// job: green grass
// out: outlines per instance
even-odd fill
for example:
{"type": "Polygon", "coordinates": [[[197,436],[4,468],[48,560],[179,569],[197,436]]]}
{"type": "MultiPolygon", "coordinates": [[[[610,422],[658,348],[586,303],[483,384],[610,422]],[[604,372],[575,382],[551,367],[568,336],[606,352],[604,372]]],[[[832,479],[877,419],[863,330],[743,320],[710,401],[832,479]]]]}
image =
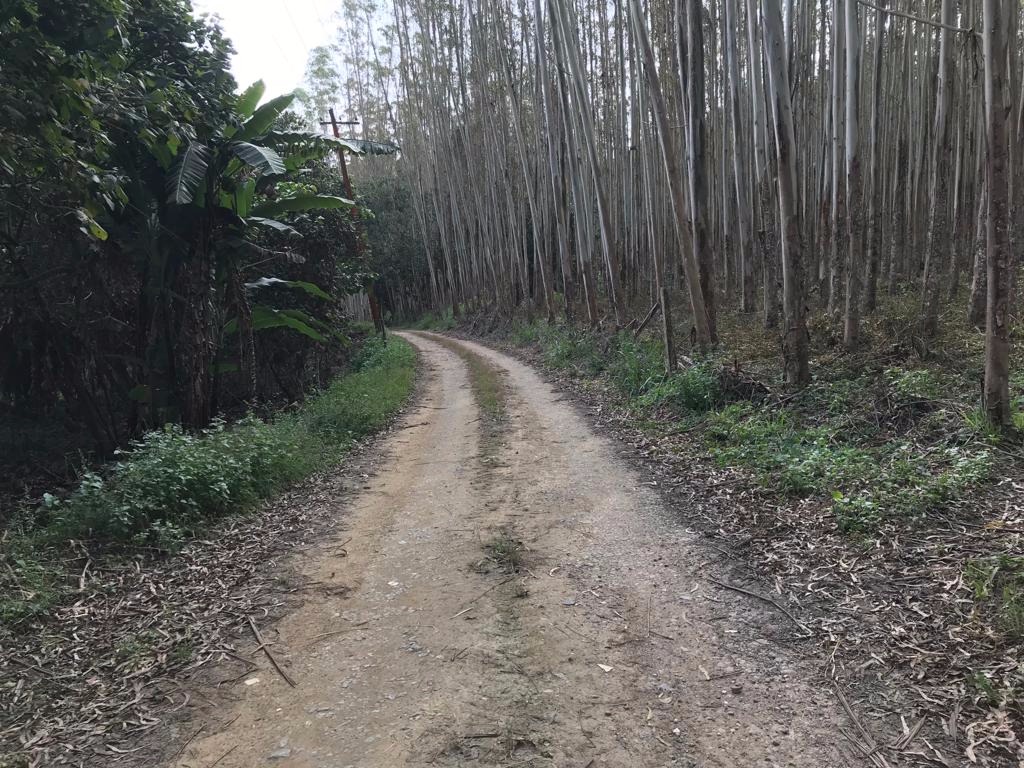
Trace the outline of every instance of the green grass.
{"type": "Polygon", "coordinates": [[[643,408],[668,408],[682,415],[703,414],[724,400],[713,371],[713,361],[707,360],[668,376],[665,371],[661,342],[649,340],[635,340],[630,332],[624,331],[602,339],[585,330],[536,321],[532,323],[520,323],[513,326],[510,336],[511,341],[518,346],[539,346],[544,364],[550,368],[585,377],[603,376],[622,395],[643,408]]]}
{"type": "Polygon", "coordinates": [[[796,497],[822,496],[830,499],[839,529],[849,532],[870,533],[887,517],[915,518],[923,515],[988,480],[992,471],[992,454],[983,446],[935,445],[924,447],[904,437],[877,442],[858,437],[857,433],[830,423],[810,425],[802,414],[795,410],[760,408],[746,403],[730,405],[712,416],[704,436],[712,456],[723,465],[753,468],[763,486],[796,497]]]}
{"type": "Polygon", "coordinates": [[[456,323],[450,307],[440,314],[428,313],[420,317],[416,322],[409,326],[412,330],[447,331],[455,327],[456,323]]]}
{"type": "Polygon", "coordinates": [[[440,337],[433,340],[460,356],[468,366],[471,386],[478,405],[485,414],[493,419],[499,419],[504,415],[506,391],[500,371],[484,358],[458,343],[447,338],[440,337]]]}
{"type": "Polygon", "coordinates": [[[416,355],[405,341],[393,337],[385,346],[379,339],[367,340],[350,373],[339,378],[327,389],[309,398],[301,407],[266,421],[251,415],[231,425],[221,421],[194,434],[172,425],[151,433],[120,452],[117,461],[102,471],[86,473],[77,488],[67,496],[45,494],[43,507],[16,527],[0,551],[16,581],[0,599],[0,620],[8,621],[43,611],[61,595],[63,573],[57,562],[71,541],[83,541],[104,549],[146,547],[172,551],[220,517],[241,513],[315,472],[339,461],[356,440],[383,428],[412,390],[416,355]]]}

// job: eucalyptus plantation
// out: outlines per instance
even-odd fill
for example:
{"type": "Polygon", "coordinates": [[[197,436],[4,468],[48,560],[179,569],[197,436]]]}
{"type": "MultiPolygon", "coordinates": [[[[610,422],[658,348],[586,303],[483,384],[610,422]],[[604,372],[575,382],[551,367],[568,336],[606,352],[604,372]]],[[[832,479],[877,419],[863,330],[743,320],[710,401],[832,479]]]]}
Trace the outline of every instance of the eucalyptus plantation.
{"type": "MultiPolygon", "coordinates": [[[[817,307],[850,351],[858,348],[881,303],[910,302],[918,308],[914,345],[927,355],[943,317],[979,324],[1014,287],[1013,237],[1003,267],[988,260],[1004,231],[989,218],[1005,197],[1009,220],[1018,203],[1009,189],[1021,157],[1021,7],[1003,3],[997,10],[1006,32],[1006,75],[993,74],[996,97],[983,87],[986,39],[981,0],[944,0],[933,5],[910,0],[826,0],[785,4],[779,9],[764,0],[470,0],[392,0],[388,7],[353,6],[341,25],[366,30],[356,45],[343,33],[335,53],[340,83],[360,100],[386,101],[393,121],[376,121],[377,130],[393,134],[405,150],[391,171],[407,181],[427,254],[425,274],[432,309],[486,310],[494,322],[522,310],[612,329],[638,323],[652,305],[680,327],[674,338],[704,351],[717,348],[720,315],[759,313],[765,328],[778,337],[790,383],[809,381],[807,317],[817,307]],[[999,149],[987,143],[993,116],[990,98],[999,98],[1008,122],[995,128],[999,149]],[[970,275],[970,311],[959,306],[962,274],[970,275]],[[992,164],[990,154],[1001,148],[1006,165],[992,164]]],[[[322,56],[311,57],[311,93],[324,93],[322,56]]],[[[990,334],[1010,323],[1009,309],[990,334]]]]}

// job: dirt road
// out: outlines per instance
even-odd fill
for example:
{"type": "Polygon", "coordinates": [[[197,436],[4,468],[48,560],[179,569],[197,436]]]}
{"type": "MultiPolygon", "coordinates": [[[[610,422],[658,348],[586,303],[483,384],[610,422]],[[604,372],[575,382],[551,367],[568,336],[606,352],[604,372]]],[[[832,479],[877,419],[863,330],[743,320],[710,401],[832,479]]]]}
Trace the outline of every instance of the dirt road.
{"type": "Polygon", "coordinates": [[[174,765],[185,768],[462,766],[556,766],[564,768],[659,766],[790,766],[813,768],[856,765],[839,733],[836,705],[815,664],[798,660],[789,641],[799,630],[771,607],[706,580],[716,573],[717,557],[603,439],[529,367],[477,345],[461,342],[461,355],[429,334],[407,334],[424,358],[425,392],[386,447],[385,465],[350,509],[337,511],[347,521],[341,538],[304,553],[297,565],[306,578],[323,586],[317,595],[265,633],[269,649],[296,685],[291,687],[269,667],[238,683],[239,701],[227,727],[194,740],[174,765]],[[471,378],[497,370],[504,384],[498,421],[481,408],[471,378]]]}

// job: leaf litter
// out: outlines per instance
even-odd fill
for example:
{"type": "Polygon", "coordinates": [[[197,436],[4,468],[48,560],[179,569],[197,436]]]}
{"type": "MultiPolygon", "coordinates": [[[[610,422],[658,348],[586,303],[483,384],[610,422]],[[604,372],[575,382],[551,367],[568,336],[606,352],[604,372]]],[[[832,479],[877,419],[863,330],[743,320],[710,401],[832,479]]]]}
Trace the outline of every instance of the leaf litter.
{"type": "Polygon", "coordinates": [[[45,766],[153,765],[154,755],[175,747],[172,726],[191,706],[207,698],[208,685],[239,681],[252,686],[269,676],[289,677],[267,647],[259,631],[302,600],[302,592],[309,587],[282,575],[283,558],[298,547],[311,546],[329,536],[336,521],[337,505],[350,491],[364,485],[374,454],[365,448],[349,454],[344,467],[313,477],[250,514],[225,521],[172,556],[143,551],[131,558],[92,559],[84,569],[72,567],[69,572],[82,571],[81,589],[47,615],[0,627],[0,753],[33,768],[45,766]]]}

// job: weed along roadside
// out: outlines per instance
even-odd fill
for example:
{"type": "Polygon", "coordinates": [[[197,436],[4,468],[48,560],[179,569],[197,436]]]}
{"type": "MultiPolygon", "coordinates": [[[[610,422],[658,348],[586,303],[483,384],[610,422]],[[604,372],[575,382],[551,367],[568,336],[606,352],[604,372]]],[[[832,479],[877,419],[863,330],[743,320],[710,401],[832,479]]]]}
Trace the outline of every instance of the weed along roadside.
{"type": "Polygon", "coordinates": [[[352,482],[336,469],[366,438],[386,428],[412,395],[417,359],[409,343],[394,337],[385,344],[369,339],[347,373],[295,408],[265,419],[252,416],[192,433],[173,427],[150,433],[122,453],[114,464],[86,475],[77,489],[63,497],[48,497],[45,506],[10,529],[2,544],[7,587],[0,599],[0,734],[4,753],[44,756],[53,764],[98,752],[117,757],[117,742],[131,732],[141,733],[184,702],[174,676],[192,676],[249,630],[248,618],[273,616],[285,610],[295,591],[274,564],[281,556],[318,536],[335,519],[335,506],[352,482]]]}
{"type": "Polygon", "coordinates": [[[972,406],[976,396],[970,370],[856,360],[819,367],[813,384],[793,394],[762,374],[756,362],[743,368],[726,355],[684,360],[676,374],[665,376],[660,344],[627,333],[600,334],[543,323],[519,323],[488,337],[539,367],[585,405],[596,423],[625,443],[679,514],[682,523],[700,528],[715,546],[757,575],[755,591],[770,597],[812,631],[826,679],[861,692],[868,714],[882,722],[892,710],[911,714],[933,728],[933,736],[975,739],[974,753],[999,747],[1011,727],[1017,693],[1024,684],[1017,655],[1024,635],[1024,561],[1017,542],[1022,528],[1020,448],[991,434],[972,406]],[[931,721],[928,712],[945,713],[931,721]]]}

